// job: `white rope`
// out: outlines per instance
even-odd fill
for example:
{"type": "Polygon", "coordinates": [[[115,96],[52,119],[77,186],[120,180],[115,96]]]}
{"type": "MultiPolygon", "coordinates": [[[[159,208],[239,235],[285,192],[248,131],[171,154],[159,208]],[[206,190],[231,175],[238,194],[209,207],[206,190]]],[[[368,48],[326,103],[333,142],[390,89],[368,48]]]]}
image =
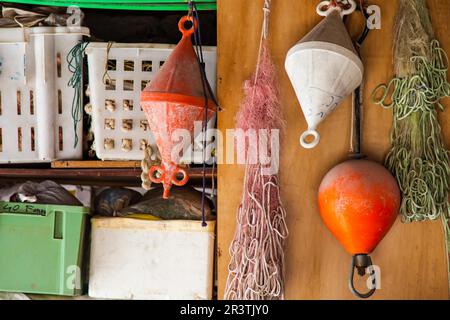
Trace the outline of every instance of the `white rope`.
{"type": "Polygon", "coordinates": [[[288,229],[285,221],[286,213],[282,207],[277,176],[263,176],[261,165],[249,167],[246,171],[246,178],[250,180],[250,184],[244,191],[244,201],[238,209],[236,233],[230,248],[231,261],[229,265],[229,273],[227,281],[227,288],[225,294],[225,299],[243,299],[250,300],[273,299],[283,299],[284,285],[284,267],[283,241],[288,237],[288,229]],[[255,197],[256,190],[260,190],[262,184],[261,201],[255,197]],[[273,208],[275,203],[277,207],[273,208]]]}
{"type": "Polygon", "coordinates": [[[353,145],[354,139],[354,128],[355,114],[354,110],[355,104],[355,98],[354,93],[353,91],[352,98],[351,115],[350,134],[350,153],[354,153],[354,143],[353,145]]]}
{"type": "Polygon", "coordinates": [[[142,188],[146,190],[150,190],[151,188],[152,183],[149,176],[149,170],[154,161],[151,160],[151,156],[153,152],[153,150],[150,145],[145,145],[143,149],[144,151],[144,157],[142,161],[141,159],[141,167],[142,171],[141,175],[142,185],[141,183],[142,188]]]}
{"type": "MultiPolygon", "coordinates": [[[[254,87],[256,87],[255,85],[258,79],[261,57],[263,42],[267,39],[269,32],[270,10],[271,0],[264,0],[263,13],[263,21],[260,40],[259,45],[257,62],[256,67],[254,83],[254,87]]],[[[255,91],[253,91],[252,96],[252,100],[254,99],[255,91]]]]}
{"type": "Polygon", "coordinates": [[[263,15],[262,39],[267,39],[269,31],[269,20],[270,10],[271,0],[264,0],[263,15]]]}

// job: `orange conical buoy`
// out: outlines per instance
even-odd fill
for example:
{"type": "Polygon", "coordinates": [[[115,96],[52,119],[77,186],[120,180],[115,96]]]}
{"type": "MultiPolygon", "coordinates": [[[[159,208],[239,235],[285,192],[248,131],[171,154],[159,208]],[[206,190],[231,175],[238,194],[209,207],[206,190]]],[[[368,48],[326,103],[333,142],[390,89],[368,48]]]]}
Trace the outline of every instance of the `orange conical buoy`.
{"type": "Polygon", "coordinates": [[[366,160],[350,160],[336,166],[327,173],[323,179],[319,188],[318,200],[321,217],[327,227],[353,258],[352,270],[350,278],[350,289],[358,296],[364,298],[369,297],[376,289],[372,289],[368,294],[360,294],[353,288],[353,271],[356,266],[360,275],[364,275],[366,268],[372,265],[369,255],[383,238],[392,226],[397,216],[400,205],[400,191],[395,179],[388,170],[378,163],[366,160]]]}
{"type": "MultiPolygon", "coordinates": [[[[179,141],[172,141],[172,135],[175,130],[182,129],[188,130],[192,138],[194,131],[194,121],[203,121],[206,113],[207,121],[213,116],[217,106],[210,88],[191,42],[191,37],[197,26],[197,22],[193,17],[185,16],[180,19],[178,26],[183,36],[157,75],[146,87],[141,94],[141,105],[145,113],[162,158],[162,165],[150,167],[149,173],[151,181],[157,183],[163,183],[164,189],[164,198],[168,198],[172,184],[179,186],[186,184],[189,178],[186,170],[178,166],[180,158],[179,153],[172,154],[173,147],[179,144],[179,141]],[[184,28],[187,21],[192,21],[192,27],[188,29],[184,28]],[[154,175],[159,172],[159,178],[154,175]],[[207,98],[207,107],[206,105],[205,94],[207,98]]],[[[192,141],[183,141],[189,145],[192,141]]]]}

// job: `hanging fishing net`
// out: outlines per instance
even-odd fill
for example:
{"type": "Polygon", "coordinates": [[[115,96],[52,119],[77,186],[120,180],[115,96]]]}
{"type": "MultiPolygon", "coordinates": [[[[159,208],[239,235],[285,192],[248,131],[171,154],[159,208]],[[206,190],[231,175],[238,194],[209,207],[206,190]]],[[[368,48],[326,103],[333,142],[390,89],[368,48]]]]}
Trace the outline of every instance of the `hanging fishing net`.
{"type": "Polygon", "coordinates": [[[288,233],[285,221],[286,213],[283,208],[280,196],[278,172],[267,172],[267,167],[251,159],[249,144],[259,145],[259,153],[263,147],[273,159],[279,151],[271,143],[274,134],[278,135],[284,124],[281,113],[275,67],[271,59],[266,42],[269,7],[270,1],[265,1],[265,15],[256,71],[252,78],[244,83],[244,92],[245,96],[238,113],[236,127],[245,131],[251,130],[267,132],[267,136],[261,141],[249,143],[245,149],[237,152],[246,152],[247,158],[245,172],[243,196],[237,212],[237,223],[234,238],[230,247],[231,258],[225,293],[225,299],[248,300],[271,300],[284,298],[284,256],[283,245],[288,233]]]}
{"type": "Polygon", "coordinates": [[[442,98],[450,96],[450,85],[447,81],[448,59],[446,54],[434,37],[431,21],[425,0],[400,0],[395,28],[394,53],[396,77],[387,84],[378,86],[373,93],[374,102],[386,108],[392,108],[394,120],[391,136],[392,147],[387,156],[385,163],[387,167],[396,177],[402,193],[402,201],[400,211],[403,221],[407,222],[442,219],[446,237],[447,253],[450,248],[450,207],[448,199],[450,188],[450,168],[449,151],[444,147],[437,111],[443,111],[444,107],[441,103],[442,98]]]}

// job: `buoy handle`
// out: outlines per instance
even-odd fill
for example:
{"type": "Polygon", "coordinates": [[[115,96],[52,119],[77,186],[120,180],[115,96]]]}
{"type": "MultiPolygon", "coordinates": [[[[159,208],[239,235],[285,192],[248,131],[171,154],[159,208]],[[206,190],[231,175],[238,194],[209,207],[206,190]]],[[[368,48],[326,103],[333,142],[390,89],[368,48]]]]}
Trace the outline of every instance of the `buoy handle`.
{"type": "Polygon", "coordinates": [[[352,261],[349,279],[349,288],[352,293],[356,296],[362,299],[366,299],[370,297],[375,293],[376,289],[376,284],[375,271],[372,264],[371,258],[366,254],[357,254],[352,257],[352,261]],[[355,288],[354,283],[354,270],[357,269],[359,277],[363,277],[366,273],[366,269],[370,269],[368,274],[372,279],[370,291],[366,293],[361,293],[355,288]]]}
{"type": "Polygon", "coordinates": [[[329,0],[327,1],[323,1],[319,3],[316,9],[317,14],[324,17],[328,16],[331,12],[335,10],[339,10],[340,12],[340,16],[343,17],[352,13],[356,10],[357,6],[355,1],[353,0],[349,0],[345,3],[339,0],[329,0]]]}
{"type": "Polygon", "coordinates": [[[317,146],[320,140],[320,136],[318,132],[316,130],[310,129],[309,129],[302,134],[300,138],[300,145],[305,148],[307,149],[311,149],[317,146]],[[308,143],[306,140],[306,139],[308,136],[312,136],[314,140],[308,143]]]}
{"type": "Polygon", "coordinates": [[[150,181],[154,183],[162,183],[164,179],[164,177],[165,171],[163,167],[159,166],[153,166],[149,169],[148,173],[150,181]],[[159,173],[159,177],[156,176],[157,171],[159,173]]]}
{"type": "Polygon", "coordinates": [[[192,16],[191,16],[185,15],[187,16],[183,16],[179,21],[178,26],[179,30],[183,35],[183,37],[190,36],[192,35],[197,28],[198,26],[198,21],[192,16]],[[192,25],[189,29],[186,29],[185,24],[185,23],[189,21],[193,24],[192,25]]]}
{"type": "Polygon", "coordinates": [[[171,182],[175,185],[177,186],[181,186],[185,185],[188,181],[189,180],[189,176],[186,170],[182,168],[178,167],[174,170],[174,171],[171,178],[171,182]],[[181,179],[179,179],[178,180],[177,175],[181,173],[182,175],[181,179]]]}

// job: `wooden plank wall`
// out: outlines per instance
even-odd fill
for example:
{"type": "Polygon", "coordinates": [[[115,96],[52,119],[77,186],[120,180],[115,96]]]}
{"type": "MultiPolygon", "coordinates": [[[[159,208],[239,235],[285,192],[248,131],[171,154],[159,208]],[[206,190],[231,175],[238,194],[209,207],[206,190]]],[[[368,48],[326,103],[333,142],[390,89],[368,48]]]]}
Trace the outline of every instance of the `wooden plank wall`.
{"type": "MultiPolygon", "coordinates": [[[[287,212],[287,222],[290,234],[286,244],[286,299],[354,299],[347,287],[347,281],[350,257],[327,230],[319,217],[316,192],[323,176],[329,169],[345,159],[349,150],[351,107],[350,98],[319,126],[322,139],[319,146],[312,150],[301,149],[298,142],[299,136],[307,126],[283,67],[287,51],[321,19],[315,12],[316,0],[272,0],[272,7],[270,27],[270,43],[274,59],[278,68],[283,107],[287,124],[287,133],[281,153],[281,186],[282,196],[287,212]]],[[[374,299],[449,299],[442,226],[440,222],[417,223],[405,225],[398,221],[372,255],[375,264],[381,266],[382,288],[375,294],[374,299]]],[[[219,100],[223,110],[218,117],[218,125],[221,130],[234,127],[234,120],[242,95],[241,85],[254,71],[262,18],[263,0],[218,0],[218,84],[219,100]]],[[[370,103],[370,93],[377,84],[387,81],[392,75],[392,47],[393,25],[398,1],[369,0],[371,4],[378,4],[382,9],[382,29],[372,31],[365,43],[362,52],[366,70],[366,80],[363,128],[363,150],[372,160],[381,161],[389,147],[389,136],[392,118],[390,111],[370,103]]],[[[219,298],[223,297],[229,259],[228,248],[234,233],[236,210],[240,201],[243,182],[243,166],[219,164],[218,175],[218,213],[219,298]]],[[[450,55],[450,1],[428,0],[436,35],[445,49],[450,55]]],[[[447,145],[450,146],[450,109],[439,115],[447,145]]],[[[352,33],[356,34],[361,26],[353,18],[352,33]]]]}

